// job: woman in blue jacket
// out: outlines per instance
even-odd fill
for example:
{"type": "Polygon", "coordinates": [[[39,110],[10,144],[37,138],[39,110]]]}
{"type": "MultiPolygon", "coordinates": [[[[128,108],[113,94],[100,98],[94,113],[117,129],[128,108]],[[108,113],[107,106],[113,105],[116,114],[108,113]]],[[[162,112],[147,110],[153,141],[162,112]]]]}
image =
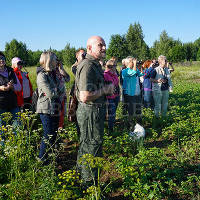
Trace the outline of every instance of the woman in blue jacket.
{"type": "Polygon", "coordinates": [[[127,60],[127,68],[122,70],[123,87],[124,97],[124,101],[128,108],[128,112],[129,116],[133,116],[140,117],[141,115],[141,102],[142,104],[141,98],[141,94],[139,81],[139,77],[145,75],[139,71],[136,66],[137,60],[131,57],[128,57],[127,60]]]}

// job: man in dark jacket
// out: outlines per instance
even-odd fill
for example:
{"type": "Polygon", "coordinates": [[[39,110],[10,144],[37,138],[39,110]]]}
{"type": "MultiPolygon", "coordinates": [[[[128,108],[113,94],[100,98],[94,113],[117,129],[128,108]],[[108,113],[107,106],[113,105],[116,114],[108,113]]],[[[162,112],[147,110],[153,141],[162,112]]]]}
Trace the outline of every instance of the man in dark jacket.
{"type": "Polygon", "coordinates": [[[80,144],[77,161],[78,166],[81,172],[81,175],[84,182],[86,184],[90,183],[93,179],[97,177],[97,170],[93,169],[91,174],[91,170],[84,164],[79,162],[81,157],[82,157],[86,154],[91,154],[96,157],[102,155],[102,147],[104,130],[105,108],[105,95],[114,93],[114,85],[111,84],[107,85],[104,84],[104,80],[103,71],[99,62],[100,59],[105,58],[106,52],[106,46],[104,40],[99,36],[93,36],[87,40],[87,53],[86,57],[78,66],[76,74],[76,95],[79,102],[77,112],[77,118],[81,133],[80,138],[80,144]]]}

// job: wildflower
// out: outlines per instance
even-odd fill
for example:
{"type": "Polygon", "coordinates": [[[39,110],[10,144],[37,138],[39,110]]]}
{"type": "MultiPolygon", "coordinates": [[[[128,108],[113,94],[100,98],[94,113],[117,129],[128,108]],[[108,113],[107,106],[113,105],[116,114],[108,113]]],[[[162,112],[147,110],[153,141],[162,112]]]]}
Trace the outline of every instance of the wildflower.
{"type": "Polygon", "coordinates": [[[66,187],[66,185],[63,185],[63,189],[67,188],[66,187]]]}

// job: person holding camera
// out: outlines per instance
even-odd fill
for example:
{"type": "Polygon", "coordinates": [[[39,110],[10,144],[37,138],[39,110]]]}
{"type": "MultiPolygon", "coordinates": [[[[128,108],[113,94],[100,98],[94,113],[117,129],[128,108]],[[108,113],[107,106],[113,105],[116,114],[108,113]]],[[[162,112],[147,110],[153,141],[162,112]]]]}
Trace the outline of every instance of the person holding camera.
{"type": "MultiPolygon", "coordinates": [[[[16,91],[20,91],[21,89],[21,85],[12,68],[7,66],[6,65],[6,59],[5,55],[1,52],[0,53],[0,116],[2,113],[9,112],[13,115],[13,125],[17,125],[17,112],[19,112],[19,108],[17,104],[17,97],[15,93],[16,91]]],[[[0,128],[3,124],[5,125],[0,118],[0,128]]]]}
{"type": "Polygon", "coordinates": [[[174,68],[172,64],[172,62],[167,62],[167,68],[168,68],[170,73],[173,72],[174,72],[174,68]]]}
{"type": "Polygon", "coordinates": [[[112,56],[110,60],[113,60],[116,66],[115,67],[115,71],[118,77],[120,77],[120,73],[117,69],[117,66],[118,58],[114,56],[113,57],[112,56]]]}
{"type": "Polygon", "coordinates": [[[150,81],[151,79],[152,83],[152,88],[154,101],[155,105],[154,110],[156,118],[157,116],[158,118],[160,113],[162,116],[166,116],[168,106],[169,92],[172,92],[172,83],[170,73],[167,67],[167,61],[165,56],[161,55],[158,58],[158,60],[159,66],[155,68],[151,75],[150,81]]]}
{"type": "Polygon", "coordinates": [[[159,66],[159,64],[158,59],[157,61],[154,57],[152,60],[152,68],[155,68],[159,66]]]}
{"type": "Polygon", "coordinates": [[[134,58],[129,56],[126,60],[127,66],[128,67],[122,70],[123,85],[124,101],[127,106],[127,108],[129,116],[135,116],[138,122],[139,121],[141,120],[141,106],[142,102],[141,97],[141,92],[140,88],[139,77],[143,76],[144,74],[137,69],[137,59],[134,58]]]}
{"type": "Polygon", "coordinates": [[[155,70],[154,69],[152,66],[153,66],[153,62],[151,60],[147,60],[143,63],[144,73],[142,86],[143,90],[143,103],[145,108],[149,108],[153,109],[154,107],[153,97],[152,92],[152,82],[150,80],[151,73],[155,70]]]}
{"type": "Polygon", "coordinates": [[[113,95],[106,96],[107,100],[107,108],[108,120],[108,124],[109,132],[112,134],[115,121],[116,116],[116,112],[120,98],[120,97],[119,78],[116,72],[116,61],[112,59],[111,59],[106,62],[106,64],[104,74],[104,79],[108,84],[111,83],[115,86],[115,90],[113,95]]]}
{"type": "Polygon", "coordinates": [[[32,85],[29,78],[28,73],[29,72],[23,72],[22,69],[25,63],[18,57],[14,57],[11,62],[12,64],[11,68],[12,67],[15,73],[15,74],[19,80],[22,88],[20,91],[16,91],[17,99],[18,106],[25,111],[25,109],[32,110],[32,98],[33,92],[32,85]]]}

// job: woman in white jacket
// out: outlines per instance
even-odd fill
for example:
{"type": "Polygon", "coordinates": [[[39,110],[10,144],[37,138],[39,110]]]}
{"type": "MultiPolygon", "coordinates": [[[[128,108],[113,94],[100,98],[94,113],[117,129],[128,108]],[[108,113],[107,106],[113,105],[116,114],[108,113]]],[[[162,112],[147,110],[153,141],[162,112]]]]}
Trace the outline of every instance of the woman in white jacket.
{"type": "Polygon", "coordinates": [[[162,116],[166,116],[167,112],[169,95],[169,92],[172,92],[172,83],[170,73],[168,68],[167,67],[167,61],[165,56],[161,55],[158,58],[159,66],[155,68],[151,75],[152,87],[154,101],[155,105],[154,110],[156,118],[157,116],[158,118],[160,113],[162,116]]]}

